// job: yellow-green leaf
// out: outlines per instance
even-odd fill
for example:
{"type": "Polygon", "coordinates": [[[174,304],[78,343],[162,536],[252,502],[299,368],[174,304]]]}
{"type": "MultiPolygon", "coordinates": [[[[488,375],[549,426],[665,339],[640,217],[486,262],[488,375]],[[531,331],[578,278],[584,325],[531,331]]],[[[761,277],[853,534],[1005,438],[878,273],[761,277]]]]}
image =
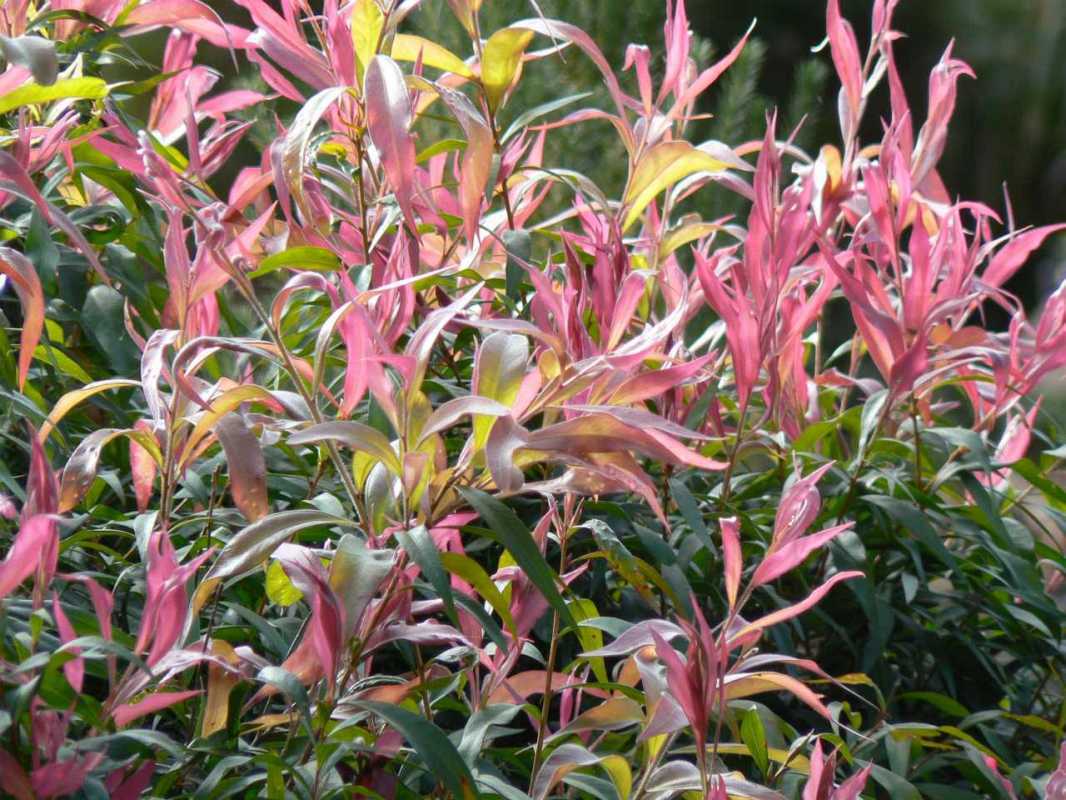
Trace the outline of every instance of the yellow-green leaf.
{"type": "Polygon", "coordinates": [[[514,28],[505,28],[494,33],[484,46],[481,68],[481,79],[491,108],[495,110],[515,79],[520,68],[522,55],[533,37],[533,31],[514,28]]]}
{"type": "Polygon", "coordinates": [[[474,74],[470,67],[459,57],[444,47],[428,39],[419,36],[408,34],[397,34],[394,38],[392,46],[391,55],[394,60],[414,62],[421,58],[423,65],[459,75],[466,78],[473,78],[474,74]]]}
{"type": "Polygon", "coordinates": [[[357,85],[361,86],[364,72],[370,60],[377,52],[385,20],[384,15],[376,0],[356,0],[352,10],[351,25],[352,38],[357,62],[357,85]]]}
{"type": "Polygon", "coordinates": [[[220,419],[244,403],[256,401],[273,401],[273,396],[264,388],[251,384],[244,384],[228,390],[211,401],[209,410],[204,411],[199,418],[184,447],[179,462],[183,466],[195,455],[197,447],[210,432],[220,419]]]}
{"type": "Polygon", "coordinates": [[[279,561],[272,561],[267,569],[266,578],[266,591],[268,599],[274,604],[285,607],[292,605],[302,599],[303,594],[292,582],[279,561]]]}
{"type": "MultiPolygon", "coordinates": [[[[513,405],[526,372],[529,355],[529,342],[525,336],[498,331],[486,337],[479,348],[476,357],[476,374],[472,393],[497,401],[508,408],[513,405]]],[[[480,450],[484,448],[496,417],[478,414],[474,419],[475,450],[480,450]]]]}
{"type": "Polygon", "coordinates": [[[88,99],[97,100],[106,97],[110,91],[107,83],[103,79],[88,77],[90,78],[72,78],[58,81],[50,86],[45,86],[35,83],[29,83],[0,96],[0,115],[23,106],[50,102],[63,99],[88,99]]]}
{"type": "Polygon", "coordinates": [[[726,164],[684,141],[670,141],[657,144],[641,157],[629,180],[624,200],[628,210],[623,225],[623,230],[629,227],[658,194],[677,182],[697,172],[704,171],[715,172],[727,168],[726,164]]]}
{"type": "Polygon", "coordinates": [[[44,443],[55,426],[77,405],[96,394],[113,389],[139,387],[140,383],[134,380],[117,378],[103,380],[88,384],[80,389],[74,390],[62,396],[53,408],[48,417],[42,425],[38,434],[39,442],[44,443]]]}

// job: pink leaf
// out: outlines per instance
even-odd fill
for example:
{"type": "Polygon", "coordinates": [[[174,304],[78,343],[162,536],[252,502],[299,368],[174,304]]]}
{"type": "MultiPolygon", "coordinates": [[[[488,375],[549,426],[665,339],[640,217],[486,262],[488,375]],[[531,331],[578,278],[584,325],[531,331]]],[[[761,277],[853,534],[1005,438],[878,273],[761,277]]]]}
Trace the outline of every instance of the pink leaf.
{"type": "Polygon", "coordinates": [[[1046,788],[1046,796],[1047,800],[1066,800],[1066,739],[1060,745],[1060,756],[1058,765],[1048,781],[1046,788]]]}
{"type": "Polygon", "coordinates": [[[853,523],[849,522],[811,535],[791,540],[765,557],[756,570],[751,582],[753,588],[774,580],[798,566],[814,551],[852,527],[853,523]]]}
{"type": "Polygon", "coordinates": [[[695,100],[708,88],[734,63],[741,53],[754,27],[754,21],[745,34],[729,53],[719,61],[704,71],[686,87],[682,96],[675,104],[670,116],[678,116],[683,110],[687,106],[695,100]]]}
{"type": "Polygon", "coordinates": [[[122,728],[134,720],[151,713],[165,709],[173,705],[201,694],[203,690],[188,690],[173,692],[157,692],[140,701],[121,705],[112,711],[111,715],[117,727],[122,728]]]}
{"type": "Polygon", "coordinates": [[[772,548],[779,547],[805,532],[817,516],[820,509],[821,499],[816,484],[832,466],[834,462],[829,462],[808,475],[796,481],[782,496],[775,518],[772,548]]]}
{"type": "Polygon", "coordinates": [[[1037,250],[1047,237],[1066,228],[1066,223],[1045,226],[1027,231],[1015,237],[994,255],[982,276],[982,281],[990,286],[997,287],[1003,286],[1025,262],[1033,251],[1037,250]]]}
{"type": "Polygon", "coordinates": [[[416,229],[416,221],[411,204],[415,169],[415,146],[409,130],[412,116],[412,110],[403,73],[397,63],[387,56],[375,55],[368,66],[364,84],[368,132],[375,147],[380,154],[383,167],[406,219],[412,230],[416,229]]]}
{"type": "Polygon", "coordinates": [[[742,572],[742,554],[738,519],[734,517],[720,519],[720,526],[722,538],[725,580],[730,609],[735,608],[742,572]]]}
{"type": "Polygon", "coordinates": [[[5,559],[0,565],[0,598],[7,596],[27,578],[35,572],[42,555],[55,547],[53,540],[56,536],[56,526],[52,516],[44,514],[38,514],[22,522],[12,545],[5,559]]]}
{"type": "Polygon", "coordinates": [[[226,25],[218,13],[213,10],[210,5],[199,0],[149,0],[132,9],[125,19],[126,23],[145,30],[162,26],[174,28],[202,37],[217,47],[230,47],[243,46],[248,32],[242,29],[226,25]]]}
{"type": "Polygon", "coordinates": [[[849,128],[845,133],[849,136],[857,119],[862,100],[862,69],[856,37],[850,23],[840,15],[839,0],[829,0],[827,8],[827,29],[833,62],[847,98],[850,113],[849,120],[849,128]]]}
{"type": "MultiPolygon", "coordinates": [[[[859,800],[873,767],[871,765],[867,765],[857,773],[840,785],[830,796],[830,800],[859,800]]],[[[1050,792],[1047,796],[1047,800],[1057,800],[1050,792]]]]}
{"type": "Polygon", "coordinates": [[[149,786],[155,770],[155,761],[148,759],[131,774],[127,775],[122,768],[117,769],[110,774],[105,784],[110,794],[111,800],[138,800],[149,786]]]}
{"type": "Polygon", "coordinates": [[[30,779],[16,759],[4,750],[0,748],[0,789],[17,800],[34,800],[35,794],[30,779]]]}
{"type": "Polygon", "coordinates": [[[467,137],[467,145],[463,155],[460,176],[460,201],[463,214],[465,234],[469,243],[475,240],[481,215],[481,205],[491,170],[494,144],[491,128],[470,101],[461,93],[438,84],[437,89],[443,102],[447,105],[460,124],[467,137]]]}
{"type": "Polygon", "coordinates": [[[65,796],[78,791],[83,785],[88,775],[104,758],[103,753],[93,753],[83,756],[78,756],[62,761],[56,761],[34,769],[31,778],[35,798],[49,798],[65,796]]]}
{"type": "Polygon", "coordinates": [[[215,433],[225,453],[230,481],[230,491],[235,503],[242,513],[251,523],[268,514],[270,508],[266,482],[266,466],[262,448],[258,439],[245,422],[242,415],[233,411],[216,422],[215,433]]]}
{"type": "Polygon", "coordinates": [[[807,611],[819,602],[837,583],[854,578],[863,577],[863,573],[859,571],[847,571],[837,573],[813,591],[802,601],[767,615],[753,622],[746,625],[730,638],[736,641],[751,632],[760,631],[786,621],[807,611]]]}
{"type": "MultiPolygon", "coordinates": [[[[132,437],[129,437],[129,453],[132,479],[137,502],[138,510],[142,512],[146,510],[152,496],[154,483],[157,471],[157,465],[151,454],[132,437]]],[[[152,431],[150,423],[143,419],[137,421],[134,426],[135,429],[144,431],[150,435],[152,431]]]]}
{"type": "MultiPolygon", "coordinates": [[[[69,651],[77,657],[63,664],[63,670],[68,682],[75,692],[81,693],[85,669],[83,660],[80,656],[80,649],[75,648],[69,651]]],[[[58,594],[53,592],[53,601],[52,608],[61,640],[64,645],[78,637],[60,603],[58,594]]]]}

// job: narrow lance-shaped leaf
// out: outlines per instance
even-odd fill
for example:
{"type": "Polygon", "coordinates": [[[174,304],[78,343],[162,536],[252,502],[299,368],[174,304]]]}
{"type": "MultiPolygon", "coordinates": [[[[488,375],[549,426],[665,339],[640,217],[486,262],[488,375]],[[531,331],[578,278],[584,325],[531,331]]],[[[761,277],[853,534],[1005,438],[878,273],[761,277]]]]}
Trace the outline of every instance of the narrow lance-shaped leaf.
{"type": "Polygon", "coordinates": [[[517,563],[568,627],[575,627],[575,622],[556,584],[556,575],[541,553],[528,529],[511,509],[498,500],[476,489],[462,488],[460,492],[473,509],[477,512],[492,531],[499,537],[501,542],[511,553],[517,563]]]}
{"type": "Polygon", "coordinates": [[[371,140],[381,156],[382,165],[393,189],[398,203],[411,229],[416,230],[416,220],[411,203],[416,162],[415,144],[409,130],[412,114],[408,92],[403,73],[395,61],[387,56],[375,55],[367,68],[364,86],[368,130],[371,140]]]}
{"type": "Polygon", "coordinates": [[[596,755],[581,745],[568,743],[560,746],[545,760],[537,774],[532,793],[533,800],[542,800],[548,796],[552,789],[570,773],[574,770],[598,765],[607,772],[620,798],[628,798],[632,787],[632,775],[630,767],[625,758],[618,754],[596,755]]]}
{"type": "Polygon", "coordinates": [[[353,522],[313,509],[296,509],[276,513],[265,517],[239,531],[225,546],[205,576],[204,581],[227,578],[243,574],[259,565],[281,544],[299,531],[316,526],[355,527],[353,522]]]}
{"type": "Polygon", "coordinates": [[[388,439],[379,431],[365,424],[353,421],[338,421],[316,424],[304,429],[289,437],[289,444],[296,445],[334,441],[345,445],[357,451],[365,453],[384,464],[395,475],[402,475],[402,467],[397,456],[388,439]]]}
{"type": "Polygon", "coordinates": [[[98,100],[107,96],[109,91],[107,83],[100,78],[74,78],[57,81],[49,85],[44,86],[33,83],[25,85],[0,96],[0,115],[25,106],[41,104],[64,99],[79,99],[98,100]]]}
{"type": "Polygon", "coordinates": [[[385,18],[377,0],[357,0],[352,4],[351,25],[351,32],[356,59],[357,72],[356,79],[361,84],[370,61],[376,53],[380,43],[381,36],[384,26],[385,18]]]}
{"type": "Polygon", "coordinates": [[[425,718],[400,707],[383,703],[363,700],[346,701],[354,708],[368,711],[380,717],[406,738],[425,765],[430,774],[436,777],[457,799],[466,800],[479,797],[473,778],[464,760],[450,740],[441,729],[425,718]]]}
{"type": "Polygon", "coordinates": [[[94,431],[83,439],[69,458],[62,474],[58,511],[67,512],[74,508],[88,490],[96,476],[97,468],[102,449],[106,444],[118,436],[131,434],[131,430],[106,428],[94,431]]]}
{"type": "Polygon", "coordinates": [[[397,532],[396,537],[412,560],[417,564],[423,575],[430,583],[442,602],[446,613],[456,626],[460,625],[450,582],[441,560],[441,555],[424,525],[419,525],[409,530],[397,532]]]}
{"type": "Polygon", "coordinates": [[[43,331],[45,312],[43,290],[35,268],[30,260],[20,253],[7,247],[0,247],[0,273],[10,278],[22,304],[23,322],[20,341],[18,379],[20,389],[24,387],[34,352],[43,331]]]}
{"type": "Polygon", "coordinates": [[[254,522],[266,515],[269,509],[266,481],[266,466],[262,448],[257,437],[252,432],[238,413],[229,413],[215,425],[215,433],[224,451],[228,468],[231,494],[235,503],[247,519],[254,522]]]}
{"type": "Polygon", "coordinates": [[[360,622],[366,608],[382,583],[390,574],[396,562],[396,552],[390,549],[371,549],[353,534],[345,534],[339,541],[330,567],[329,580],[331,586],[343,603],[345,611],[345,639],[350,637],[360,622]]]}
{"type": "MultiPolygon", "coordinates": [[[[476,355],[473,393],[494,400],[506,407],[510,407],[514,403],[526,371],[529,354],[529,341],[525,336],[499,331],[492,333],[483,340],[476,355]]],[[[494,421],[490,416],[476,418],[474,424],[475,446],[479,449],[485,446],[494,421]]]]}
{"type": "Polygon", "coordinates": [[[488,123],[465,95],[448,87],[437,85],[438,94],[460,124],[467,138],[467,144],[461,161],[459,194],[464,223],[464,231],[469,242],[474,242],[481,214],[481,207],[487,182],[491,172],[494,146],[492,131],[488,123]]]}
{"type": "Polygon", "coordinates": [[[738,519],[734,517],[720,519],[723,550],[724,574],[728,600],[731,609],[735,608],[742,572],[742,554],[738,519]]]}
{"type": "Polygon", "coordinates": [[[11,593],[21,582],[34,573],[40,561],[42,552],[46,552],[53,546],[52,541],[56,536],[54,519],[49,514],[37,514],[23,521],[3,562],[0,562],[0,600],[11,593]]]}
{"type": "Polygon", "coordinates": [[[423,65],[459,75],[466,78],[474,78],[474,73],[468,65],[456,55],[439,44],[428,39],[416,35],[397,33],[392,41],[391,58],[401,61],[415,62],[420,60],[423,65]]]}
{"type": "Polygon", "coordinates": [[[55,404],[39,431],[38,438],[40,442],[44,443],[57,424],[75,407],[85,400],[99,393],[114,389],[138,387],[140,383],[134,380],[117,378],[112,378],[94,382],[65,394],[55,404]]]}

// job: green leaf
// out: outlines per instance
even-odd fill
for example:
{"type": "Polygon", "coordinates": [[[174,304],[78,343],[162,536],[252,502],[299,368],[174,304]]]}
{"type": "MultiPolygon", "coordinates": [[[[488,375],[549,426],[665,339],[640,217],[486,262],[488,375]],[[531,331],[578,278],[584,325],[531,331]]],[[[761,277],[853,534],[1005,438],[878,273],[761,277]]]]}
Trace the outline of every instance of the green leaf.
{"type": "Polygon", "coordinates": [[[622,225],[623,230],[628,229],[658,194],[679,181],[697,172],[717,172],[729,166],[684,140],[662,141],[647,150],[640,159],[632,173],[626,191],[624,201],[628,210],[622,225]]]}
{"type": "Polygon", "coordinates": [[[521,284],[525,272],[523,264],[529,264],[532,253],[532,240],[527,230],[505,230],[501,237],[506,251],[506,265],[505,269],[506,287],[506,295],[513,303],[521,300],[521,284]]]}
{"type": "Polygon", "coordinates": [[[957,568],[957,559],[945,546],[941,537],[920,510],[908,502],[895,498],[877,495],[865,495],[861,500],[882,510],[900,525],[904,531],[914,536],[946,566],[953,569],[957,568]]]}
{"type": "Polygon", "coordinates": [[[505,598],[485,571],[477,562],[467,556],[457,553],[441,553],[439,557],[445,569],[467,582],[473,587],[482,600],[487,601],[495,612],[499,615],[513,637],[517,639],[517,633],[514,622],[505,598]]]}
{"type": "Polygon", "coordinates": [[[769,773],[769,757],[765,729],[760,715],[757,708],[752,708],[743,713],[740,729],[742,741],[746,744],[751,755],[761,773],[767,777],[769,773]]]}
{"type": "Polygon", "coordinates": [[[899,700],[913,700],[926,702],[932,705],[944,713],[961,718],[968,716],[970,712],[963,705],[953,698],[940,693],[928,691],[916,691],[914,692],[906,692],[899,695],[899,700]]]}
{"type": "Polygon", "coordinates": [[[115,289],[104,285],[97,285],[88,291],[81,313],[82,327],[97,346],[107,357],[110,364],[114,371],[121,374],[128,374],[137,370],[140,360],[139,351],[126,330],[124,313],[125,297],[115,289]]]}
{"type": "Polygon", "coordinates": [[[258,681],[272,685],[287,695],[300,712],[302,721],[310,738],[314,739],[314,734],[311,724],[311,713],[309,697],[305,688],[296,676],[281,667],[273,666],[268,666],[261,669],[256,677],[258,681]]]}
{"type": "Polygon", "coordinates": [[[370,712],[380,717],[405,737],[423,761],[428,772],[440,781],[457,798],[475,798],[480,797],[465,761],[450,740],[440,728],[420,716],[398,706],[379,702],[360,700],[345,701],[350,706],[370,712]]]}
{"type": "Polygon", "coordinates": [[[307,271],[322,272],[330,272],[338,270],[341,266],[340,259],[332,252],[324,248],[313,246],[298,246],[268,256],[259,263],[259,267],[247,276],[254,279],[284,268],[307,271]]]}
{"type": "Polygon", "coordinates": [[[532,534],[510,508],[484,492],[465,487],[458,490],[511,553],[518,565],[541,592],[560,618],[566,627],[575,627],[575,622],[558,588],[556,581],[557,575],[544,558],[533,539],[532,534]]]}
{"type": "Polygon", "coordinates": [[[329,576],[330,584],[342,601],[346,611],[346,634],[354,629],[380,585],[392,571],[396,558],[395,550],[387,548],[369,549],[363,541],[353,534],[346,534],[341,537],[334,554],[329,576]]]}
{"type": "Polygon", "coordinates": [[[107,96],[109,89],[107,83],[100,78],[74,78],[61,80],[49,86],[32,83],[20,87],[0,96],[0,115],[23,106],[50,102],[62,99],[87,99],[98,100],[107,96]]]}
{"type": "Polygon", "coordinates": [[[479,709],[469,718],[463,730],[458,750],[468,765],[473,766],[482,752],[486,738],[493,727],[509,724],[523,707],[517,704],[497,704],[479,709]]]}
{"type": "Polygon", "coordinates": [[[407,531],[397,531],[396,537],[410,557],[420,569],[424,577],[428,580],[443,603],[445,611],[452,622],[459,628],[459,622],[449,578],[441,560],[441,555],[424,525],[419,525],[407,531]]]}
{"type": "Polygon", "coordinates": [[[361,85],[363,76],[367,66],[379,47],[385,22],[385,17],[376,0],[356,0],[352,7],[351,22],[350,28],[356,57],[357,75],[357,85],[361,85]]]}

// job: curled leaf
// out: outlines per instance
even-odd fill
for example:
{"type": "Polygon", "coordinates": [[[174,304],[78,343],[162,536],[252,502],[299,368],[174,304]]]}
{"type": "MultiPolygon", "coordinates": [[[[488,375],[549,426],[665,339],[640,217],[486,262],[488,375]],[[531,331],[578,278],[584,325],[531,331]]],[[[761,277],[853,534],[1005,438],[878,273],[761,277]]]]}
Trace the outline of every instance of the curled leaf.
{"type": "Polygon", "coordinates": [[[717,172],[725,169],[728,165],[685,141],[676,140],[659,143],[646,152],[639,160],[630,177],[624,197],[624,201],[627,211],[623,224],[623,230],[632,225],[657,195],[675,183],[697,172],[717,172]]]}

